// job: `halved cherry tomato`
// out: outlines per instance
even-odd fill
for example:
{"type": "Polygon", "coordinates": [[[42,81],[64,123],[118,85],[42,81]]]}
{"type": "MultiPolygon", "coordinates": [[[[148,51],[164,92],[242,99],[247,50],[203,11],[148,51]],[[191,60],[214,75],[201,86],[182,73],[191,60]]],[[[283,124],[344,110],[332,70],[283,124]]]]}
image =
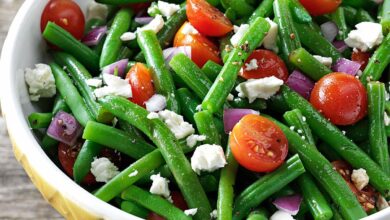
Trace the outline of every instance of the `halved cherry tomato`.
{"type": "MultiPolygon", "coordinates": [[[[173,204],[178,208],[184,211],[188,209],[188,206],[180,192],[176,191],[174,191],[171,193],[172,201],[173,199],[173,204]]],[[[147,218],[149,220],[164,220],[166,219],[153,212],[150,212],[147,218]]]]}
{"type": "Polygon", "coordinates": [[[188,19],[193,26],[201,33],[206,36],[213,36],[218,37],[226,35],[229,32],[233,30],[233,26],[228,18],[220,11],[205,0],[187,0],[187,15],[188,19]]]}
{"type": "Polygon", "coordinates": [[[368,212],[374,208],[376,199],[377,193],[374,188],[370,185],[368,185],[361,190],[358,190],[351,180],[351,177],[353,169],[352,168],[347,162],[343,161],[333,161],[332,164],[335,169],[344,179],[347,183],[351,190],[356,196],[358,200],[367,213],[368,212]]]}
{"type": "Polygon", "coordinates": [[[249,57],[246,62],[241,72],[240,71],[240,76],[246,79],[255,79],[267,77],[274,76],[286,82],[288,78],[288,71],[286,66],[282,59],[280,58],[274,53],[268,50],[255,50],[249,57]],[[247,70],[246,66],[253,60],[257,60],[256,61],[258,68],[251,70],[247,70]]]}
{"type": "Polygon", "coordinates": [[[300,0],[301,4],[306,8],[311,15],[317,16],[330,13],[336,10],[340,4],[341,4],[342,0],[300,0]]]}
{"type": "Polygon", "coordinates": [[[83,13],[78,4],[71,0],[50,0],[46,5],[41,16],[41,20],[40,27],[42,32],[43,32],[48,22],[51,21],[55,23],[63,28],[72,34],[75,38],[80,40],[83,36],[85,24],[85,21],[83,13]]]}
{"type": "Polygon", "coordinates": [[[313,106],[335,125],[350,125],[355,123],[362,119],[367,113],[367,96],[366,89],[360,81],[353,76],[343,73],[339,73],[335,72],[327,75],[321,78],[315,85],[311,93],[310,101],[313,106]]]}
{"type": "Polygon", "coordinates": [[[372,55],[368,52],[355,51],[352,53],[351,60],[360,64],[361,64],[360,70],[364,71],[368,63],[371,56],[372,55]]]}
{"type": "Polygon", "coordinates": [[[231,134],[229,143],[233,154],[238,163],[249,170],[256,172],[271,172],[281,165],[284,161],[288,152],[288,142],[286,137],[280,128],[274,123],[268,119],[258,115],[250,114],[243,117],[234,127],[231,134]]]}
{"type": "Polygon", "coordinates": [[[205,37],[198,33],[196,34],[184,34],[183,31],[184,27],[190,24],[186,21],[176,34],[174,41],[174,47],[185,46],[191,46],[191,59],[201,68],[209,59],[217,63],[221,64],[222,62],[219,56],[219,51],[217,46],[212,42],[205,37]]]}
{"type": "Polygon", "coordinates": [[[129,71],[126,77],[126,79],[128,79],[130,84],[132,88],[132,96],[129,100],[139,105],[140,106],[145,107],[145,102],[151,98],[155,93],[151,75],[150,71],[144,64],[140,63],[136,63],[129,71]]]}

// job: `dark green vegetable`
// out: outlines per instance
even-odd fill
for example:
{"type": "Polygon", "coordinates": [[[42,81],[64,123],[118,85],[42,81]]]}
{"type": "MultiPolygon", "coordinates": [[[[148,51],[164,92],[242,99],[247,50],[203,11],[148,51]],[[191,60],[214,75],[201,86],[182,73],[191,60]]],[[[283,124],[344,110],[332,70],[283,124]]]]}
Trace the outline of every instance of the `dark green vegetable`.
{"type": "Polygon", "coordinates": [[[146,219],[149,213],[149,210],[146,209],[141,206],[136,204],[136,203],[129,201],[122,201],[120,205],[121,210],[122,210],[128,213],[144,219],[146,219]]]}
{"type": "Polygon", "coordinates": [[[33,112],[35,113],[31,113],[28,117],[29,124],[31,128],[32,129],[36,129],[45,128],[49,127],[50,124],[53,116],[52,113],[41,113],[33,112]]]}
{"type": "Polygon", "coordinates": [[[104,147],[94,142],[86,140],[81,148],[81,149],[77,157],[73,167],[73,176],[76,183],[81,183],[87,174],[90,172],[91,168],[91,164],[96,156],[98,155],[103,148],[104,147]]]}
{"type": "Polygon", "coordinates": [[[257,99],[251,103],[249,103],[248,99],[244,98],[236,97],[234,97],[233,101],[229,102],[234,108],[246,108],[256,110],[263,110],[267,108],[267,104],[265,100],[263,99],[257,99]]]}
{"type": "Polygon", "coordinates": [[[283,116],[283,117],[286,121],[288,125],[293,126],[289,128],[291,129],[291,130],[296,132],[301,136],[306,138],[303,139],[313,146],[315,146],[315,142],[311,132],[310,128],[306,122],[306,117],[304,117],[299,109],[293,109],[295,110],[287,111],[283,116]]]}
{"type": "Polygon", "coordinates": [[[339,154],[332,149],[329,145],[323,142],[317,145],[317,147],[318,151],[330,161],[342,160],[342,159],[339,154]]]}
{"type": "Polygon", "coordinates": [[[181,112],[186,120],[192,124],[196,123],[195,122],[194,118],[194,114],[197,112],[196,108],[200,105],[200,101],[191,93],[189,89],[185,88],[182,88],[177,90],[177,98],[180,104],[181,110],[181,112]]]}
{"type": "Polygon", "coordinates": [[[261,208],[261,209],[253,211],[249,214],[246,220],[268,220],[269,218],[269,214],[267,210],[263,208],[261,208]]]}
{"type": "Polygon", "coordinates": [[[203,142],[207,144],[212,144],[221,145],[221,137],[215,124],[213,118],[212,114],[206,111],[201,111],[194,114],[194,118],[196,125],[198,131],[200,135],[205,135],[207,139],[203,142]]]}
{"type": "Polygon", "coordinates": [[[60,94],[57,94],[57,95],[54,102],[53,107],[52,114],[54,115],[58,113],[60,111],[68,112],[69,114],[70,110],[65,101],[60,94]]]}
{"type": "Polygon", "coordinates": [[[245,1],[247,0],[234,0],[230,1],[230,7],[236,12],[238,16],[243,17],[252,15],[252,13],[255,9],[249,4],[245,1]]]}
{"type": "Polygon", "coordinates": [[[298,0],[290,0],[290,9],[291,11],[295,22],[303,23],[307,23],[312,22],[312,18],[305,8],[300,4],[298,0]]]}
{"type": "Polygon", "coordinates": [[[249,17],[248,22],[248,23],[252,23],[256,18],[260,17],[267,18],[265,17],[270,17],[273,13],[273,4],[274,0],[263,0],[259,5],[253,12],[251,16],[249,17]]]}
{"type": "Polygon", "coordinates": [[[362,119],[364,120],[361,120],[355,124],[350,126],[340,127],[340,130],[345,131],[345,135],[353,141],[353,142],[358,143],[368,140],[369,128],[369,124],[367,119],[362,119]]]}
{"type": "Polygon", "coordinates": [[[204,65],[201,70],[202,70],[204,74],[208,77],[210,81],[214,81],[215,80],[222,69],[222,66],[210,60],[204,64],[204,65]]]}
{"type": "Polygon", "coordinates": [[[384,35],[387,35],[390,31],[390,1],[388,0],[384,0],[384,1],[381,7],[380,21],[382,26],[384,35]]]}
{"type": "Polygon", "coordinates": [[[337,10],[330,14],[330,18],[337,26],[339,30],[337,37],[338,40],[345,40],[348,36],[348,28],[347,26],[343,7],[338,7],[337,10]]]}
{"type": "Polygon", "coordinates": [[[209,175],[204,175],[200,177],[199,176],[199,180],[202,186],[206,193],[209,192],[216,192],[218,189],[218,180],[214,175],[208,174],[209,175]]]}

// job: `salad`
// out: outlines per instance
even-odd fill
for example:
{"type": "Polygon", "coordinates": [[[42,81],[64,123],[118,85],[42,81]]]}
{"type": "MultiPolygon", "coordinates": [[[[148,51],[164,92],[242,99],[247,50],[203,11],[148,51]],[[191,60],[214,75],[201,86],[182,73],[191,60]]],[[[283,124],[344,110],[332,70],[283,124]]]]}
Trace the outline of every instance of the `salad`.
{"type": "Polygon", "coordinates": [[[42,13],[41,20],[42,36],[47,42],[52,62],[25,69],[25,77],[32,102],[50,98],[52,104],[50,112],[35,112],[28,117],[29,125],[40,138],[43,150],[66,174],[96,197],[133,215],[147,219],[217,219],[221,220],[296,219],[360,219],[389,207],[390,189],[390,161],[388,139],[390,132],[390,106],[387,70],[390,60],[390,0],[208,0],[166,1],[98,0],[91,2],[85,15],[73,0],[49,0],[42,13]]]}

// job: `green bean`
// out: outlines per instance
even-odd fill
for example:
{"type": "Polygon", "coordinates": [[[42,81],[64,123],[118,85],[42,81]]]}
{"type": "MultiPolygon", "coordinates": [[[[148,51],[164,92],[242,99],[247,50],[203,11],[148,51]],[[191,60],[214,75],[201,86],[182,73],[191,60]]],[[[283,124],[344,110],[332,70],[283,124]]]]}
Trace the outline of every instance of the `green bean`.
{"type": "Polygon", "coordinates": [[[194,115],[197,111],[196,108],[197,110],[198,105],[200,105],[200,101],[186,88],[181,88],[177,90],[177,97],[180,104],[181,110],[181,112],[186,120],[192,124],[195,124],[194,115]]]}
{"type": "Polygon", "coordinates": [[[271,16],[273,12],[273,4],[274,0],[263,0],[259,5],[254,11],[250,17],[249,16],[248,23],[252,23],[256,18],[261,17],[265,18],[271,16]]]}
{"type": "Polygon", "coordinates": [[[105,24],[105,21],[101,19],[97,18],[91,18],[91,19],[87,21],[85,25],[85,29],[84,34],[86,34],[96,27],[97,27],[101,26],[105,24]]]}
{"type": "Polygon", "coordinates": [[[70,110],[65,101],[60,94],[58,94],[55,99],[53,106],[52,113],[54,115],[58,113],[60,111],[68,112],[69,114],[70,110]]]}
{"type": "Polygon", "coordinates": [[[261,209],[253,211],[249,214],[246,220],[268,220],[269,218],[269,214],[267,210],[263,208],[261,208],[261,209]]]}
{"type": "Polygon", "coordinates": [[[163,177],[169,179],[170,179],[172,178],[172,174],[170,170],[169,169],[168,165],[165,164],[152,171],[151,172],[145,175],[140,179],[136,182],[136,185],[146,185],[151,183],[151,179],[150,178],[152,175],[159,174],[163,177]]]}
{"type": "Polygon", "coordinates": [[[133,3],[152,2],[150,1],[152,0],[96,0],[96,2],[110,5],[121,5],[133,3]]]}
{"type": "Polygon", "coordinates": [[[308,52],[303,48],[299,48],[299,49],[292,51],[289,57],[289,61],[297,68],[301,70],[309,77],[316,81],[320,79],[327,74],[331,73],[332,71],[327,67],[316,59],[308,52]]]}
{"type": "Polygon", "coordinates": [[[98,155],[103,148],[104,147],[94,142],[86,140],[81,148],[81,149],[77,157],[73,167],[73,173],[74,179],[76,183],[81,183],[87,174],[90,172],[91,168],[91,164],[96,156],[98,155]]]}
{"type": "Polygon", "coordinates": [[[249,27],[248,31],[245,33],[238,43],[238,46],[231,52],[227,61],[217,78],[208,92],[202,103],[202,107],[204,110],[208,110],[213,113],[220,111],[227,98],[227,97],[233,88],[238,74],[243,64],[252,52],[258,46],[265,36],[268,31],[270,26],[266,20],[262,18],[257,18],[249,27]]]}
{"type": "Polygon", "coordinates": [[[205,139],[204,143],[211,144],[221,145],[221,137],[218,131],[214,122],[212,114],[206,111],[201,111],[194,114],[194,118],[196,125],[199,134],[207,136],[206,137],[206,141],[205,139]]]}
{"type": "Polygon", "coordinates": [[[120,50],[117,58],[115,59],[117,60],[128,59],[132,57],[133,55],[133,51],[131,50],[126,46],[122,46],[120,50]]]}
{"type": "Polygon", "coordinates": [[[125,200],[129,200],[160,215],[161,216],[170,220],[187,220],[193,219],[186,215],[183,211],[176,207],[171,203],[167,200],[157,195],[154,195],[138,187],[134,186],[131,186],[122,193],[121,197],[125,200]]]}
{"type": "MultiPolygon", "coordinates": [[[[230,40],[233,35],[231,34],[232,33],[228,34],[220,40],[220,44],[219,48],[221,56],[223,63],[227,63],[226,62],[229,57],[231,50],[232,46],[233,47],[230,41],[230,40]]],[[[215,80],[214,78],[213,82],[215,80]]],[[[219,74],[220,70],[218,73],[219,74]]],[[[221,69],[222,71],[222,68],[221,69]]]]}
{"type": "Polygon", "coordinates": [[[317,145],[318,152],[319,151],[325,157],[330,161],[342,160],[342,159],[339,154],[332,149],[329,145],[323,142],[317,145]]]}
{"type": "Polygon", "coordinates": [[[141,206],[140,206],[133,202],[129,201],[122,201],[120,205],[121,210],[122,210],[128,213],[144,219],[145,219],[148,217],[149,211],[141,206]]]}
{"type": "Polygon", "coordinates": [[[122,41],[120,38],[122,34],[128,31],[131,22],[131,18],[133,14],[132,10],[127,8],[123,8],[118,11],[111,26],[107,36],[105,40],[100,58],[100,68],[101,68],[115,62],[120,52],[122,45],[122,41]]]}
{"type": "Polygon", "coordinates": [[[46,134],[43,138],[41,144],[43,150],[47,153],[52,153],[52,151],[56,150],[57,145],[58,147],[59,142],[56,140],[52,138],[46,134]]]}
{"type": "Polygon", "coordinates": [[[361,120],[355,124],[351,126],[347,126],[341,127],[339,128],[343,131],[345,131],[345,135],[353,141],[353,142],[358,143],[368,140],[369,128],[369,124],[367,119],[362,119],[364,120],[361,120]]]}
{"type": "Polygon", "coordinates": [[[356,18],[355,20],[357,13],[357,9],[354,8],[350,6],[343,6],[344,13],[345,15],[346,23],[350,26],[354,26],[356,23],[356,18]]]}
{"type": "Polygon", "coordinates": [[[214,81],[215,80],[222,69],[222,66],[210,60],[204,64],[204,65],[201,70],[202,70],[204,74],[208,77],[210,81],[214,81]]]}
{"type": "Polygon", "coordinates": [[[158,93],[164,95],[167,100],[167,108],[172,111],[179,113],[180,109],[179,103],[175,97],[175,87],[170,71],[169,71],[164,59],[162,50],[160,46],[156,36],[154,32],[147,30],[138,33],[137,38],[139,44],[145,56],[147,63],[152,69],[152,73],[154,85],[158,93]]]}
{"type": "Polygon", "coordinates": [[[288,184],[306,171],[298,155],[294,155],[276,170],[271,173],[265,175],[261,178],[252,184],[247,188],[239,195],[237,197],[234,204],[233,215],[233,219],[236,220],[242,219],[249,214],[251,208],[253,208],[257,206],[263,201],[271,195],[279,190],[288,184]]]}
{"type": "Polygon", "coordinates": [[[173,134],[165,124],[161,120],[157,119],[151,120],[147,119],[148,112],[141,107],[121,97],[107,96],[99,101],[102,105],[117,117],[127,121],[129,123],[136,127],[144,133],[157,145],[170,169],[184,197],[191,208],[198,208],[198,212],[194,217],[197,219],[202,219],[209,218],[209,213],[212,211],[206,195],[200,184],[196,175],[193,171],[181,148],[181,146],[173,134]]]}
{"type": "Polygon", "coordinates": [[[77,89],[73,84],[72,80],[69,77],[63,70],[63,69],[53,62],[50,66],[52,70],[55,80],[57,89],[71,110],[77,120],[81,125],[85,127],[88,121],[93,120],[93,118],[90,113],[83,99],[77,89]]]}
{"type": "Polygon", "coordinates": [[[306,118],[304,117],[299,109],[293,109],[295,110],[287,111],[283,116],[283,117],[286,121],[288,125],[293,126],[289,128],[293,128],[292,130],[297,132],[300,135],[305,137],[305,139],[310,145],[315,146],[315,142],[310,129],[307,123],[306,122],[306,118]]]}
{"type": "Polygon", "coordinates": [[[365,85],[367,85],[367,82],[372,81],[376,81],[380,79],[384,71],[389,64],[390,62],[390,53],[387,51],[390,51],[390,35],[387,35],[383,42],[382,43],[369,60],[367,66],[363,72],[362,76],[360,78],[361,82],[365,85]]]}
{"type": "Polygon", "coordinates": [[[92,47],[92,49],[100,58],[100,56],[102,52],[105,41],[107,37],[108,36],[104,36],[96,46],[92,47]]]}
{"type": "Polygon", "coordinates": [[[348,28],[346,24],[346,21],[343,7],[338,7],[337,10],[330,14],[330,17],[332,21],[336,24],[339,30],[337,37],[338,40],[345,40],[348,36],[348,28]]]}
{"type": "Polygon", "coordinates": [[[64,29],[52,22],[48,22],[48,23],[42,35],[46,40],[60,48],[64,51],[71,54],[91,71],[94,73],[99,70],[99,56],[93,51],[88,47],[76,39],[68,32],[64,29]]]}
{"type": "Polygon", "coordinates": [[[383,4],[382,5],[381,11],[382,11],[380,20],[383,30],[384,35],[387,35],[390,31],[390,1],[388,0],[384,0],[383,4]]]}
{"type": "Polygon", "coordinates": [[[204,175],[199,178],[200,184],[201,182],[202,187],[205,191],[206,193],[209,192],[216,192],[218,189],[218,181],[216,177],[214,175],[208,174],[209,175],[204,175]]]}
{"type": "Polygon", "coordinates": [[[282,85],[281,91],[285,100],[290,107],[299,109],[306,118],[313,132],[321,139],[328,144],[341,156],[355,168],[361,168],[365,169],[370,177],[370,182],[378,191],[383,192],[390,190],[390,177],[385,174],[376,163],[357,146],[344,135],[338,128],[333,125],[318,112],[316,111],[308,101],[287,87],[282,85]]]}
{"type": "Polygon", "coordinates": [[[280,93],[278,93],[268,99],[266,103],[267,104],[267,108],[268,110],[282,114],[287,111],[290,110],[289,106],[288,106],[283,97],[280,93]]]}
{"type": "Polygon", "coordinates": [[[263,110],[267,108],[267,104],[265,100],[263,99],[257,99],[251,103],[249,103],[248,99],[237,97],[236,97],[232,100],[234,101],[228,102],[235,108],[247,108],[255,110],[263,110]]]}
{"type": "Polygon", "coordinates": [[[292,13],[294,20],[295,21],[301,23],[308,23],[312,22],[312,18],[306,9],[302,6],[298,0],[290,0],[290,9],[292,13]]]}
{"type": "Polygon", "coordinates": [[[367,8],[371,9],[375,7],[375,5],[374,1],[360,0],[343,0],[342,3],[344,5],[351,6],[357,8],[367,8]]]}
{"type": "Polygon", "coordinates": [[[41,113],[33,112],[35,113],[31,113],[28,117],[28,121],[31,129],[36,129],[45,128],[49,127],[50,124],[53,116],[52,113],[41,113]]]}
{"type": "Polygon", "coordinates": [[[384,120],[385,108],[385,98],[386,92],[384,84],[379,82],[369,82],[367,86],[368,102],[369,133],[370,151],[371,156],[373,160],[377,162],[384,172],[390,175],[390,160],[388,148],[387,137],[386,133],[384,120]]]}
{"type": "Polygon", "coordinates": [[[246,2],[246,0],[233,0],[231,1],[230,2],[230,7],[234,9],[237,14],[237,15],[241,17],[250,16],[253,12],[255,10],[251,5],[246,2]]]}
{"type": "Polygon", "coordinates": [[[356,21],[356,23],[367,22],[376,22],[376,21],[370,14],[370,13],[365,10],[361,8],[362,9],[358,9],[355,19],[356,21]]]}

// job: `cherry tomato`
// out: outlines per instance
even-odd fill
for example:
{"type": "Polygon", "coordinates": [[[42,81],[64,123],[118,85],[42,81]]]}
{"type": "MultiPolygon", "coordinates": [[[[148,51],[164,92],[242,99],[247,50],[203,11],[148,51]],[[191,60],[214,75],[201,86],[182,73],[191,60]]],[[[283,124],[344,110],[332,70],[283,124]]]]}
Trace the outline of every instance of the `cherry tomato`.
{"type": "Polygon", "coordinates": [[[140,63],[136,63],[129,71],[126,77],[126,79],[128,79],[130,84],[132,88],[132,96],[129,100],[139,105],[140,106],[145,107],[145,102],[151,98],[155,93],[151,75],[150,71],[144,64],[140,63]]]}
{"type": "Polygon", "coordinates": [[[145,2],[147,3],[136,3],[130,4],[127,6],[131,8],[132,9],[133,9],[134,12],[137,13],[143,10],[148,8],[151,4],[150,2],[145,2]]]}
{"type": "MultiPolygon", "coordinates": [[[[173,199],[173,204],[178,208],[184,211],[188,209],[188,207],[183,197],[180,192],[176,191],[174,191],[171,193],[172,201],[173,199]]],[[[149,220],[164,220],[166,219],[153,212],[150,212],[147,218],[149,220]]]]}
{"type": "Polygon", "coordinates": [[[234,127],[231,134],[229,143],[233,154],[238,163],[249,170],[256,172],[271,172],[281,165],[284,161],[288,152],[288,141],[281,129],[274,123],[268,119],[258,115],[250,114],[243,117],[234,127]]]}
{"type": "Polygon", "coordinates": [[[218,37],[226,35],[229,32],[233,30],[233,26],[228,18],[220,11],[205,0],[187,0],[187,15],[188,19],[193,26],[201,33],[206,36],[211,36],[218,37]]]}
{"type": "Polygon", "coordinates": [[[282,59],[278,57],[275,53],[267,50],[255,50],[249,57],[246,62],[241,72],[240,71],[240,76],[246,79],[255,79],[267,77],[274,76],[286,82],[288,78],[288,71],[286,66],[282,59]],[[250,64],[252,60],[256,60],[258,68],[251,70],[247,70],[246,66],[250,64]]]}
{"type": "Polygon", "coordinates": [[[361,64],[360,70],[364,71],[368,63],[371,56],[372,55],[368,52],[354,51],[352,54],[352,58],[351,56],[352,61],[356,62],[360,64],[361,64]]]}
{"type": "Polygon", "coordinates": [[[362,83],[353,76],[343,73],[339,73],[335,72],[327,75],[321,78],[315,85],[311,93],[310,101],[313,106],[335,125],[351,125],[362,119],[367,113],[367,93],[362,83]]]}
{"type": "MultiPolygon", "coordinates": [[[[69,146],[63,143],[60,143],[58,147],[58,156],[60,163],[62,166],[66,174],[72,178],[73,178],[73,167],[78,154],[81,148],[82,144],[83,143],[79,143],[74,146],[69,146]]],[[[83,184],[87,185],[91,185],[96,183],[95,177],[93,176],[91,172],[89,172],[83,181],[83,184]]]]}
{"type": "Polygon", "coordinates": [[[184,34],[183,31],[184,27],[190,24],[186,21],[176,34],[174,41],[174,47],[185,46],[191,46],[191,59],[201,68],[209,59],[217,63],[221,64],[222,62],[219,56],[219,51],[217,46],[212,42],[202,35],[198,33],[199,34],[184,34]]]}
{"type": "Polygon", "coordinates": [[[43,32],[48,22],[51,21],[55,23],[63,28],[72,34],[76,39],[80,40],[83,36],[85,24],[85,21],[83,13],[78,4],[71,0],[50,0],[46,5],[41,16],[41,24],[40,22],[41,31],[43,32]]]}
{"type": "Polygon", "coordinates": [[[351,180],[351,177],[353,169],[352,168],[347,162],[343,161],[333,161],[332,164],[335,169],[344,179],[347,183],[351,190],[356,196],[358,200],[367,213],[375,207],[375,202],[377,194],[377,193],[374,188],[370,185],[368,185],[361,190],[358,190],[351,180]]]}
{"type": "Polygon", "coordinates": [[[342,0],[300,0],[301,4],[306,8],[311,15],[317,16],[327,14],[332,12],[336,10],[340,4],[341,4],[342,0]]]}

